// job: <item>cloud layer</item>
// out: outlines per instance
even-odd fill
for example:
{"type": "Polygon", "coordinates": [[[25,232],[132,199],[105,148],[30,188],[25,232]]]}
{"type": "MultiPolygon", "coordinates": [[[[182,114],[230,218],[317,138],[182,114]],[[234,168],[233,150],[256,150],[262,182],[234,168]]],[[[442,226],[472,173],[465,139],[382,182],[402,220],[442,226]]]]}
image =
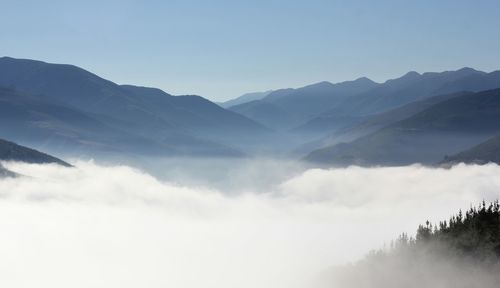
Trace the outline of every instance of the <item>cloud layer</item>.
{"type": "MultiPolygon", "coordinates": [[[[237,194],[204,186],[182,186],[160,181],[145,173],[125,166],[100,166],[90,162],[76,162],[77,168],[64,168],[52,165],[32,165],[16,163],[3,163],[7,168],[27,177],[0,179],[0,230],[4,236],[0,242],[0,286],[5,287],[197,287],[305,287],[322,271],[330,266],[356,260],[363,256],[368,250],[379,247],[402,232],[413,232],[416,226],[428,219],[435,222],[446,218],[460,208],[467,208],[471,203],[498,198],[500,189],[500,167],[495,165],[477,166],[458,165],[450,169],[438,169],[416,166],[393,168],[352,168],[326,170],[312,169],[274,185],[260,186],[237,194]]],[[[246,176],[243,169],[238,178],[246,176]]]]}

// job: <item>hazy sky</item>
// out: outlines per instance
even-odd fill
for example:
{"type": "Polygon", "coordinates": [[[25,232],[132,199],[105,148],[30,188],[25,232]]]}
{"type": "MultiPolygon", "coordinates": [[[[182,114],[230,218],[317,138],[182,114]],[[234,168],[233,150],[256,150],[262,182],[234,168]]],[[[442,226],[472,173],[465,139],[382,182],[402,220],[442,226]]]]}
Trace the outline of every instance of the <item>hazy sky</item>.
{"type": "Polygon", "coordinates": [[[335,82],[365,76],[380,81],[414,70],[421,72],[455,69],[468,66],[487,71],[500,69],[500,16],[500,0],[358,1],[338,1],[330,0],[290,1],[257,0],[247,1],[171,1],[96,1],[40,1],[0,0],[2,15],[0,19],[0,55],[78,65],[115,82],[159,87],[172,94],[198,94],[214,100],[223,100],[248,92],[288,87],[295,87],[324,80],[335,82]]]}

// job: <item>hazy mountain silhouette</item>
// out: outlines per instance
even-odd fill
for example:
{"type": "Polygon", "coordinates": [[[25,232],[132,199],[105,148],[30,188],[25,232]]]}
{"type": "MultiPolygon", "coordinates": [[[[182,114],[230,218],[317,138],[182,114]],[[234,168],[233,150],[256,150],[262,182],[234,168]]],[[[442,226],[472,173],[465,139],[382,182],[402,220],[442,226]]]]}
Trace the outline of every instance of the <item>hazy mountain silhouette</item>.
{"type": "Polygon", "coordinates": [[[144,106],[152,113],[177,128],[182,128],[185,133],[190,133],[195,136],[241,148],[246,151],[263,144],[262,139],[272,139],[274,136],[272,131],[262,125],[243,116],[237,113],[224,109],[208,100],[196,95],[172,96],[159,89],[126,85],[122,85],[121,87],[142,100],[144,106]]]}
{"type": "Polygon", "coordinates": [[[228,108],[233,111],[238,111],[244,115],[269,127],[278,127],[285,130],[292,128],[315,116],[320,114],[344,101],[353,95],[369,90],[378,84],[366,78],[360,78],[353,81],[348,81],[335,84],[327,82],[322,82],[295,89],[283,89],[274,91],[258,102],[253,102],[252,106],[248,106],[244,110],[239,105],[228,108]],[[277,108],[269,109],[271,113],[279,108],[282,112],[277,115],[266,115],[261,111],[255,111],[267,106],[267,104],[271,104],[277,108]]]}
{"type": "Polygon", "coordinates": [[[349,143],[343,143],[313,151],[305,158],[310,161],[340,165],[358,164],[363,165],[405,165],[417,162],[427,164],[435,163],[447,155],[451,155],[470,147],[500,133],[500,88],[476,93],[463,95],[441,102],[410,117],[392,124],[373,133],[359,138],[349,143]]]}
{"type": "Polygon", "coordinates": [[[489,162],[500,164],[500,136],[496,136],[471,148],[451,156],[446,156],[444,160],[440,162],[443,164],[469,163],[484,164],[489,162]]]}
{"type": "Polygon", "coordinates": [[[372,133],[395,122],[403,120],[424,110],[436,104],[449,99],[463,95],[474,93],[472,92],[458,92],[456,93],[435,96],[422,100],[413,102],[391,110],[377,114],[369,116],[359,123],[344,128],[326,137],[306,143],[302,145],[293,152],[296,154],[306,154],[314,150],[333,145],[345,142],[349,142],[361,137],[372,133]]]}
{"type": "Polygon", "coordinates": [[[389,80],[384,83],[379,85],[368,91],[352,96],[335,106],[330,107],[330,110],[310,120],[306,123],[294,129],[298,133],[307,133],[319,136],[325,136],[330,133],[348,126],[356,124],[363,119],[372,115],[377,114],[417,101],[423,100],[432,96],[453,93],[463,91],[469,91],[476,92],[500,87],[500,71],[487,73],[468,68],[463,68],[457,71],[431,72],[420,74],[416,72],[409,72],[400,78],[389,80]]]}
{"type": "Polygon", "coordinates": [[[158,89],[116,84],[75,66],[58,64],[51,64],[39,61],[2,57],[0,61],[0,86],[9,87],[33,96],[31,98],[47,104],[77,110],[88,117],[94,119],[113,131],[126,131],[126,135],[133,135],[134,141],[130,140],[129,145],[136,141],[145,152],[165,149],[166,154],[173,153],[219,155],[237,155],[236,150],[227,146],[244,146],[258,138],[271,137],[272,131],[239,114],[226,110],[211,102],[198,96],[172,96],[158,89]],[[160,145],[150,145],[151,141],[160,145]]]}
{"type": "MultiPolygon", "coordinates": [[[[429,72],[421,74],[413,71],[406,74],[399,78],[395,79],[389,80],[373,89],[364,93],[359,94],[340,105],[337,109],[341,109],[343,113],[352,113],[360,115],[368,115],[382,112],[405,104],[437,95],[442,94],[468,90],[475,92],[500,87],[500,78],[493,77],[494,81],[491,80],[487,73],[468,68],[463,68],[455,71],[435,72],[429,72]],[[462,79],[467,78],[473,76],[477,76],[477,82],[476,89],[466,89],[461,85],[454,86],[452,83],[460,83],[462,79]]],[[[497,74],[493,73],[494,77],[497,74]]]]}
{"type": "MultiPolygon", "coordinates": [[[[244,95],[234,101],[243,101],[263,97],[225,109],[199,96],[194,95],[174,96],[159,89],[127,85],[118,85],[73,65],[51,64],[39,61],[2,57],[0,61],[0,136],[50,152],[104,153],[171,156],[175,155],[222,156],[277,152],[285,153],[300,144],[308,142],[297,150],[305,152],[321,147],[326,147],[310,154],[309,159],[324,162],[396,165],[417,162],[429,163],[438,161],[445,155],[454,154],[494,135],[497,129],[489,124],[496,122],[496,112],[486,109],[487,117],[482,120],[471,114],[471,108],[485,103],[473,103],[466,109],[453,100],[465,98],[458,91],[474,91],[500,87],[500,71],[487,73],[468,68],[437,73],[424,73],[410,72],[401,77],[379,84],[365,78],[335,84],[322,82],[295,89],[281,89],[269,93],[244,95]],[[442,124],[436,115],[445,115],[455,109],[454,118],[464,117],[468,120],[452,129],[452,123],[442,124]],[[443,126],[424,126],[433,121],[439,121],[443,126]],[[441,109],[431,117],[425,113],[433,109],[441,109]],[[436,146],[429,152],[429,143],[436,146]],[[438,93],[449,94],[437,97],[438,93]]],[[[478,102],[489,91],[473,95],[478,102]]]]}
{"type": "Polygon", "coordinates": [[[127,123],[123,123],[118,120],[107,117],[102,121],[98,119],[102,117],[59,104],[53,104],[37,97],[0,87],[0,130],[1,136],[10,139],[49,151],[82,155],[94,155],[104,153],[118,154],[123,153],[130,153],[144,155],[183,155],[187,153],[203,155],[208,152],[221,155],[238,155],[238,152],[214,143],[198,139],[188,135],[172,132],[161,139],[137,135],[119,126],[125,127],[127,123]]]}
{"type": "Polygon", "coordinates": [[[247,93],[240,96],[236,98],[223,102],[218,103],[221,107],[226,108],[232,107],[233,106],[242,104],[250,102],[255,100],[259,100],[265,97],[274,91],[270,90],[269,91],[261,92],[257,92],[247,93]]]}
{"type": "Polygon", "coordinates": [[[271,128],[279,130],[289,126],[291,122],[292,124],[298,121],[295,115],[281,108],[277,105],[264,101],[260,101],[257,100],[233,106],[229,108],[230,110],[241,114],[271,128]]]}
{"type": "Polygon", "coordinates": [[[282,89],[274,91],[264,98],[228,108],[268,127],[285,131],[289,130],[294,134],[316,138],[324,137],[334,132],[362,122],[367,118],[405,105],[417,101],[424,100],[432,96],[467,91],[476,92],[500,87],[500,71],[487,73],[468,68],[463,68],[455,71],[419,73],[412,71],[398,78],[389,80],[380,84],[363,77],[356,80],[334,84],[327,82],[322,82],[295,89],[282,89]]]}
{"type": "Polygon", "coordinates": [[[59,159],[44,153],[22,146],[16,144],[2,139],[0,139],[0,161],[16,161],[29,163],[40,164],[53,163],[68,167],[72,166],[71,165],[59,159]]]}
{"type": "Polygon", "coordinates": [[[329,82],[321,82],[296,89],[279,90],[272,93],[265,97],[264,100],[280,106],[293,113],[306,117],[320,113],[333,106],[349,98],[349,96],[358,94],[376,87],[378,84],[364,77],[353,81],[349,81],[333,84],[329,82]]]}

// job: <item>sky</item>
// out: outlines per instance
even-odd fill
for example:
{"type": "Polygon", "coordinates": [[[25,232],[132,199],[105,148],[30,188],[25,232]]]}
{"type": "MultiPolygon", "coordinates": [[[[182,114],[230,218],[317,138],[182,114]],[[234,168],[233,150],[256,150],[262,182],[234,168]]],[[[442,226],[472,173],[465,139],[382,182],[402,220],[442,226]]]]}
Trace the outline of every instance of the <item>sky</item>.
{"type": "Polygon", "coordinates": [[[256,0],[250,1],[209,0],[203,1],[178,0],[159,1],[107,0],[68,1],[0,0],[2,15],[0,19],[0,56],[35,59],[55,63],[67,63],[79,66],[117,83],[158,87],[172,94],[197,94],[215,101],[221,101],[236,97],[244,93],[291,87],[298,87],[321,81],[339,82],[365,76],[379,82],[394,78],[412,70],[420,72],[452,70],[467,66],[486,71],[500,70],[500,39],[498,29],[500,25],[500,0],[489,0],[353,1],[321,0],[299,1],[256,0]]]}

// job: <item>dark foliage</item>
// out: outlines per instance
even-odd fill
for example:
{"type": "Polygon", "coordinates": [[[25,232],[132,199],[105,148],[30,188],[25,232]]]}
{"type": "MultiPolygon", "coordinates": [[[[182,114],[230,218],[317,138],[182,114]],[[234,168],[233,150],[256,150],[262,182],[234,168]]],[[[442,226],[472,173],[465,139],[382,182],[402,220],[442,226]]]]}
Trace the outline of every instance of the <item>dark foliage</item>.
{"type": "Polygon", "coordinates": [[[499,287],[500,279],[500,205],[497,201],[488,205],[484,202],[476,207],[472,207],[464,213],[460,211],[448,220],[435,225],[428,221],[423,225],[419,226],[415,237],[410,237],[404,232],[387,248],[372,252],[364,259],[354,264],[335,268],[326,278],[325,287],[362,288],[384,288],[409,287],[414,288],[433,287],[440,288],[499,287]]]}
{"type": "Polygon", "coordinates": [[[484,202],[476,207],[472,207],[464,213],[461,210],[447,221],[442,221],[437,225],[433,225],[428,221],[423,225],[419,225],[415,238],[409,238],[407,234],[403,233],[391,246],[393,253],[401,249],[410,249],[417,250],[425,248],[434,247],[439,248],[441,252],[452,253],[457,256],[472,258],[481,261],[488,260],[492,260],[496,261],[500,260],[500,206],[498,201],[493,202],[488,205],[484,202]]]}

